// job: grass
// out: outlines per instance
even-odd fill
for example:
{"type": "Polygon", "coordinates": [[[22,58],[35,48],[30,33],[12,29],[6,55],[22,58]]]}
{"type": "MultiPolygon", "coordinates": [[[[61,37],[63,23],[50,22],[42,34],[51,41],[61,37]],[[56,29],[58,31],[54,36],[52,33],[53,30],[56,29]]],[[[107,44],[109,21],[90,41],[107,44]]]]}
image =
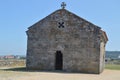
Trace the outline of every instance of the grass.
{"type": "Polygon", "coordinates": [[[120,65],[110,64],[106,64],[105,67],[107,69],[116,70],[120,70],[120,65]]]}

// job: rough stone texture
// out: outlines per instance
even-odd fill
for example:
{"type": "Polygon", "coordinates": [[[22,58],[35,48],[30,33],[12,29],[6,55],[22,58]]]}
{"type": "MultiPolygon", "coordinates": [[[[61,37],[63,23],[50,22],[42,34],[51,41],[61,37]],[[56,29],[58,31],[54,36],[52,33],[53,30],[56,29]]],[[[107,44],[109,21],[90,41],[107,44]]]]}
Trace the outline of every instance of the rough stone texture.
{"type": "Polygon", "coordinates": [[[25,62],[27,61],[23,60],[18,60],[10,59],[8,60],[0,60],[0,67],[14,67],[21,66],[25,66],[26,63],[25,62]]]}
{"type": "Polygon", "coordinates": [[[101,30],[101,28],[89,22],[70,12],[64,9],[61,9],[54,12],[45,18],[28,28],[29,29],[27,32],[28,37],[27,54],[27,63],[26,65],[28,69],[50,70],[55,70],[55,62],[56,60],[55,55],[56,51],[61,51],[63,56],[63,63],[62,70],[70,72],[80,72],[95,73],[99,73],[103,71],[104,67],[105,46],[105,45],[108,39],[104,31],[101,30]]]}

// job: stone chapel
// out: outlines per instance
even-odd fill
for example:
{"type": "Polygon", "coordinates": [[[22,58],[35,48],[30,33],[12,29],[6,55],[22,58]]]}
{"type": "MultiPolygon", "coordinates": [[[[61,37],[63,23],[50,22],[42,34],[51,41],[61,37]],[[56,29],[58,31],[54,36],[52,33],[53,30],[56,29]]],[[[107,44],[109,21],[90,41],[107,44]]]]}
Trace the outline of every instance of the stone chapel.
{"type": "Polygon", "coordinates": [[[95,73],[100,73],[104,70],[105,52],[105,47],[108,40],[107,36],[105,32],[106,31],[101,30],[101,28],[86,20],[69,11],[65,9],[65,3],[62,3],[62,9],[57,10],[49,15],[43,19],[39,21],[31,26],[30,26],[26,32],[28,37],[27,44],[27,54],[26,65],[27,69],[46,70],[58,70],[70,72],[76,72],[95,73]]]}

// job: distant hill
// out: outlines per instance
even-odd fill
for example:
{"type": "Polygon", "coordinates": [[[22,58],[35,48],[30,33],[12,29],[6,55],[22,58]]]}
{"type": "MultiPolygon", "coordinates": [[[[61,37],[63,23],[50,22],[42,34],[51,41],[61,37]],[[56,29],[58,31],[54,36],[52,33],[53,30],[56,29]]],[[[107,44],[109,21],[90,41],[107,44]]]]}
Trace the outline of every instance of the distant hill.
{"type": "Polygon", "coordinates": [[[120,51],[106,51],[106,58],[116,59],[120,59],[120,51]]]}

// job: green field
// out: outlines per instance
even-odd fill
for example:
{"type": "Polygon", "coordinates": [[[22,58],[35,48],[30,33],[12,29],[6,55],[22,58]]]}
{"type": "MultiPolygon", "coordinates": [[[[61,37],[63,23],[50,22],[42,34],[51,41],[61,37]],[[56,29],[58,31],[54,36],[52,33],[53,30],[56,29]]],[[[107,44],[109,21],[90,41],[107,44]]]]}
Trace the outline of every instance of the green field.
{"type": "Polygon", "coordinates": [[[120,70],[120,65],[112,64],[106,64],[105,67],[107,69],[116,70],[120,70]]]}

